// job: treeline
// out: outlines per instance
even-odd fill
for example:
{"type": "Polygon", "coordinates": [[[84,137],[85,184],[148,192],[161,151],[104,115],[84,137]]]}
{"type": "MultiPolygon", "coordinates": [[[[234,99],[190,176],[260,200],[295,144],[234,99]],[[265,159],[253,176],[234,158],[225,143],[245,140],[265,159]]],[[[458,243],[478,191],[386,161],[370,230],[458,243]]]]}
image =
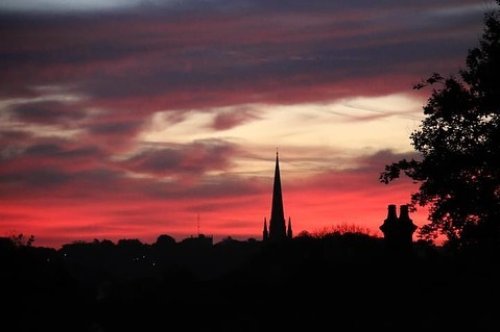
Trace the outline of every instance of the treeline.
{"type": "Polygon", "coordinates": [[[305,329],[312,331],[337,328],[353,330],[382,328],[387,329],[429,328],[468,328],[478,330],[499,322],[496,309],[486,304],[490,300],[497,300],[499,293],[497,266],[490,262],[452,253],[423,242],[415,243],[413,254],[403,256],[388,252],[382,239],[361,233],[326,232],[313,236],[304,234],[284,243],[264,243],[255,240],[239,241],[229,238],[213,245],[210,237],[193,237],[178,242],[166,235],[161,235],[154,244],[144,244],[137,240],[78,242],[65,245],[59,250],[35,247],[25,241],[0,240],[0,251],[2,266],[1,280],[3,299],[8,304],[5,314],[7,326],[16,326],[15,331],[160,331],[165,330],[250,331],[305,329]]]}

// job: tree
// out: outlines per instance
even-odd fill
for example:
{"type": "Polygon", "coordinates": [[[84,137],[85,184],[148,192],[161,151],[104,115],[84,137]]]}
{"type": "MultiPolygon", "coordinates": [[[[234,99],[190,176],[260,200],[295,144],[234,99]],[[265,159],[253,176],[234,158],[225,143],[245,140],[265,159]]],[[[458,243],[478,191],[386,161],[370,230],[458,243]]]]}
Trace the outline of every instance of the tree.
{"type": "Polygon", "coordinates": [[[403,160],[386,166],[380,177],[381,182],[387,183],[399,177],[402,172],[421,185],[419,190],[411,196],[412,205],[429,206],[429,223],[422,228],[420,233],[425,238],[432,238],[440,233],[445,234],[450,242],[458,244],[499,243],[500,237],[500,9],[485,16],[485,27],[478,47],[469,50],[466,60],[466,67],[455,76],[444,78],[437,72],[414,88],[419,89],[430,85],[434,87],[432,94],[423,110],[425,116],[419,128],[411,134],[412,145],[421,155],[421,159],[403,160]]]}
{"type": "Polygon", "coordinates": [[[12,235],[10,236],[10,240],[15,247],[31,247],[34,241],[35,241],[35,237],[32,235],[31,235],[28,237],[22,233],[17,235],[12,235]]]}
{"type": "Polygon", "coordinates": [[[169,250],[173,248],[176,244],[176,242],[174,238],[166,234],[163,234],[159,236],[156,241],[153,245],[156,248],[160,250],[169,250]]]}

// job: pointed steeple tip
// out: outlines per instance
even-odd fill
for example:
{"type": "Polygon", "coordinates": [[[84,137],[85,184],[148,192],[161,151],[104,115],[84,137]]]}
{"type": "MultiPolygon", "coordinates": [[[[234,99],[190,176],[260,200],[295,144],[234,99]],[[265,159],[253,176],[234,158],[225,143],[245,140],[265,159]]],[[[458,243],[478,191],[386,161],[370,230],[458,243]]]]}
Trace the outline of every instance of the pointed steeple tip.
{"type": "Polygon", "coordinates": [[[275,170],[274,175],[273,190],[271,212],[271,216],[269,222],[269,238],[271,239],[278,240],[286,238],[286,222],[284,214],[283,204],[283,200],[281,184],[280,169],[279,165],[278,152],[276,153],[275,170]]]}
{"type": "Polygon", "coordinates": [[[293,238],[293,234],[291,221],[291,217],[288,218],[288,223],[287,232],[286,234],[288,239],[292,239],[293,238]]]}
{"type": "Polygon", "coordinates": [[[264,218],[263,235],[263,241],[267,241],[269,236],[268,228],[267,226],[267,222],[266,218],[264,218]]]}

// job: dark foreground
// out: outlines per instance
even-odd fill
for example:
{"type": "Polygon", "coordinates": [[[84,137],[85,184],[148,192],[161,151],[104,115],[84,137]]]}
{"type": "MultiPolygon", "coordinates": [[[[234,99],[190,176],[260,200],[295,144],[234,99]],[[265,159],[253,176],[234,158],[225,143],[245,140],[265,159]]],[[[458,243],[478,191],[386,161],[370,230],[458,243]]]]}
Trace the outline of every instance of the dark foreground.
{"type": "Polygon", "coordinates": [[[3,244],[0,248],[0,257],[2,261],[1,283],[3,304],[2,323],[6,331],[261,331],[269,330],[282,331],[386,330],[397,331],[440,329],[444,330],[499,331],[500,315],[498,308],[500,286],[496,260],[481,253],[452,254],[426,245],[416,245],[411,255],[388,253],[380,240],[357,234],[326,236],[322,239],[298,238],[281,245],[267,245],[254,241],[225,241],[214,246],[182,245],[163,241],[150,246],[134,241],[125,241],[116,245],[108,241],[68,245],[59,250],[3,244]]]}

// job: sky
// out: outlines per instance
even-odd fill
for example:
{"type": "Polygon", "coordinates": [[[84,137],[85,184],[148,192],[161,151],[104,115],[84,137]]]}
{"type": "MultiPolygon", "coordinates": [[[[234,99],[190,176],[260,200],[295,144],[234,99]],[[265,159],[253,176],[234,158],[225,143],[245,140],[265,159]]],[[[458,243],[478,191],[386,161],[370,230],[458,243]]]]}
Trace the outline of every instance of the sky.
{"type": "MultiPolygon", "coordinates": [[[[406,204],[419,186],[404,178],[385,186],[377,180],[385,165],[403,158],[416,158],[409,137],[423,118],[422,107],[432,91],[412,91],[412,86],[436,71],[448,76],[463,68],[467,50],[477,45],[485,12],[496,8],[492,2],[483,0],[355,1],[173,0],[4,0],[0,1],[0,228],[0,237],[19,233],[35,235],[35,245],[56,246],[78,240],[135,238],[152,243],[159,234],[169,234],[179,239],[202,232],[218,239],[228,236],[241,239],[261,237],[263,220],[270,215],[275,153],[279,148],[285,214],[291,218],[295,235],[302,231],[317,232],[336,225],[356,225],[381,236],[378,228],[387,215],[387,204],[406,204]]],[[[410,215],[418,226],[428,222],[425,208],[410,215]]]]}

